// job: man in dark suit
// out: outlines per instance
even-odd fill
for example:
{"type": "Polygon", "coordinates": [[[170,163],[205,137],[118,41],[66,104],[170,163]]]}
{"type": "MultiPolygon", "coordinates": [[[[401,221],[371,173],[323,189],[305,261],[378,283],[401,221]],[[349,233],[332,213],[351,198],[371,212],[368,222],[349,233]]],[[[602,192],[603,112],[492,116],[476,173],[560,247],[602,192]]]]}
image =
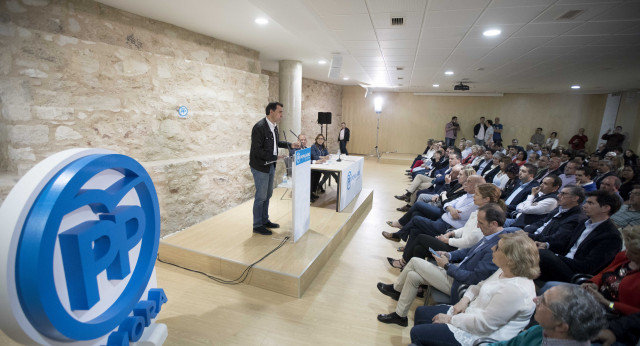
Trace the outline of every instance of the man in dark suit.
{"type": "Polygon", "coordinates": [[[560,251],[566,244],[569,240],[568,238],[578,226],[583,225],[587,218],[581,206],[585,199],[585,193],[583,189],[576,185],[568,185],[562,189],[558,196],[558,207],[549,213],[546,218],[541,219],[523,228],[535,242],[539,249],[549,249],[554,252],[560,251]]]}
{"type": "Polygon", "coordinates": [[[524,228],[526,226],[546,217],[551,211],[557,207],[557,196],[562,182],[559,177],[553,176],[547,176],[539,186],[532,188],[531,193],[524,201],[518,204],[515,211],[517,215],[514,222],[511,226],[520,228],[524,228]]]}
{"type": "Polygon", "coordinates": [[[350,132],[349,128],[346,127],[346,123],[342,121],[341,125],[341,129],[338,138],[338,140],[340,148],[340,153],[343,154],[348,155],[348,151],[347,150],[346,145],[350,138],[350,132]]]}
{"type": "Polygon", "coordinates": [[[273,233],[267,228],[278,228],[279,225],[270,221],[268,213],[269,201],[272,195],[275,169],[275,164],[278,159],[282,159],[285,155],[278,155],[278,147],[283,148],[295,147],[299,146],[297,143],[291,144],[284,141],[279,141],[278,129],[277,125],[282,118],[283,106],[280,102],[273,102],[268,104],[265,110],[266,117],[257,122],[252,129],[251,137],[250,160],[250,168],[253,176],[256,189],[253,207],[253,232],[264,235],[269,235],[273,233]]]}
{"type": "Polygon", "coordinates": [[[539,250],[540,255],[541,281],[556,281],[569,282],[576,273],[595,274],[609,264],[621,249],[622,241],[620,234],[615,225],[610,219],[611,215],[618,211],[621,205],[620,199],[611,192],[598,190],[588,193],[586,202],[583,207],[585,213],[589,219],[572,232],[563,246],[559,245],[557,251],[546,249],[539,250]]]}
{"type": "Polygon", "coordinates": [[[540,184],[532,179],[536,174],[537,169],[534,165],[526,163],[519,168],[518,177],[520,181],[520,185],[511,192],[505,199],[505,203],[507,206],[507,214],[515,213],[517,205],[525,200],[531,194],[531,190],[540,184]]]}
{"type": "Polygon", "coordinates": [[[446,293],[451,292],[451,305],[458,302],[457,289],[463,284],[473,285],[487,278],[498,269],[492,260],[493,256],[491,248],[498,243],[506,217],[504,212],[497,204],[488,204],[478,209],[478,225],[484,236],[477,244],[470,248],[457,250],[452,252],[437,251],[439,257],[433,256],[437,264],[430,263],[424,259],[416,257],[411,259],[394,284],[377,283],[377,288],[384,294],[398,301],[396,312],[378,315],[378,320],[384,323],[394,323],[403,326],[408,326],[407,314],[415,297],[419,286],[426,284],[446,293]]]}

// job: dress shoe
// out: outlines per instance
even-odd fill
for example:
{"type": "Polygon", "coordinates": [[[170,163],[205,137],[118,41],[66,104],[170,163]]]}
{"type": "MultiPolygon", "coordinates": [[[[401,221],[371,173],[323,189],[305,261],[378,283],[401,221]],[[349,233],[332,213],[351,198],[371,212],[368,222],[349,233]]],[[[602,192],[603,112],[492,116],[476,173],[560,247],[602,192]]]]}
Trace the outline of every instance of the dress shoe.
{"type": "Polygon", "coordinates": [[[387,239],[395,242],[399,242],[400,240],[400,238],[396,237],[394,233],[390,233],[390,232],[383,231],[382,233],[383,237],[387,239]]]}
{"type": "Polygon", "coordinates": [[[409,197],[405,194],[406,195],[395,195],[394,197],[399,200],[407,202],[409,197]]]}
{"type": "Polygon", "coordinates": [[[407,317],[401,317],[395,312],[388,314],[381,314],[377,316],[377,319],[381,322],[389,324],[397,324],[403,327],[407,327],[408,325],[408,321],[407,317]]]}
{"type": "Polygon", "coordinates": [[[273,232],[269,230],[263,226],[259,226],[261,227],[257,227],[253,228],[253,233],[255,233],[263,235],[271,235],[272,233],[273,232]]]}
{"type": "Polygon", "coordinates": [[[323,187],[319,187],[318,189],[320,193],[325,193],[325,189],[323,187]]]}
{"type": "Polygon", "coordinates": [[[378,288],[380,292],[388,296],[397,301],[399,299],[400,293],[393,288],[393,284],[385,284],[381,282],[377,282],[377,288],[378,288]]]}
{"type": "Polygon", "coordinates": [[[265,226],[263,227],[268,228],[278,228],[281,226],[278,224],[274,223],[270,221],[269,221],[263,225],[265,226]]]}
{"type": "Polygon", "coordinates": [[[396,209],[398,211],[404,212],[408,212],[411,207],[411,206],[408,205],[408,204],[404,206],[396,209]]]}

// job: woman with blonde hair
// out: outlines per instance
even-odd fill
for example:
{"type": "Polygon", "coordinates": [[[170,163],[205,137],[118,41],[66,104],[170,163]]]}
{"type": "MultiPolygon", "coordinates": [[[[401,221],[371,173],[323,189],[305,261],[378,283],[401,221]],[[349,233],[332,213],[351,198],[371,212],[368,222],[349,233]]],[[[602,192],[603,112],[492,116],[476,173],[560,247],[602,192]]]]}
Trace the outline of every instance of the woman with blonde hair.
{"type": "Polygon", "coordinates": [[[470,286],[460,301],[453,306],[443,305],[418,307],[415,316],[415,325],[411,331],[411,342],[417,345],[472,345],[475,340],[482,337],[488,337],[499,341],[511,339],[527,326],[536,306],[533,300],[536,296],[533,280],[540,275],[538,250],[534,242],[522,231],[500,235],[499,243],[493,247],[493,261],[499,268],[493,275],[476,285],[470,286]]]}
{"type": "MultiPolygon", "coordinates": [[[[476,210],[470,216],[468,220],[462,228],[456,229],[435,237],[427,234],[422,234],[417,237],[415,243],[409,244],[404,249],[403,254],[401,259],[386,258],[392,267],[402,269],[409,261],[413,257],[425,258],[431,256],[429,248],[439,251],[453,251],[459,248],[468,248],[473,246],[483,237],[483,233],[477,225],[477,215],[478,211],[476,210]]],[[[474,197],[474,204],[479,208],[487,204],[492,203],[498,204],[502,209],[506,211],[506,207],[504,203],[500,198],[502,192],[494,184],[487,183],[476,185],[474,197]]]]}

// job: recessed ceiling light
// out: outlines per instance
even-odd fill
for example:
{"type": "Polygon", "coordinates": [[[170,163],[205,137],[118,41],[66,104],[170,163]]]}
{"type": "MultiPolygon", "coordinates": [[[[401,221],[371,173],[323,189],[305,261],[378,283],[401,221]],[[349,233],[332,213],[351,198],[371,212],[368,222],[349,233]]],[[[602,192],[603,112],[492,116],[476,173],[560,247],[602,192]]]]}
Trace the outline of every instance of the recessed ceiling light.
{"type": "Polygon", "coordinates": [[[345,81],[350,79],[348,78],[350,77],[343,77],[343,81],[344,79],[345,81]]]}
{"type": "Polygon", "coordinates": [[[439,84],[433,84],[433,87],[439,87],[439,84]]]}
{"type": "Polygon", "coordinates": [[[326,64],[328,62],[325,60],[319,60],[318,63],[322,65],[326,64]]]}
{"type": "Polygon", "coordinates": [[[497,29],[490,29],[483,32],[483,35],[489,37],[497,36],[501,34],[501,30],[497,29]]]}
{"type": "Polygon", "coordinates": [[[580,85],[572,85],[571,88],[574,89],[580,89],[581,88],[580,85]]]}
{"type": "Polygon", "coordinates": [[[455,73],[452,71],[445,71],[445,75],[452,75],[455,73]]]}
{"type": "Polygon", "coordinates": [[[261,25],[265,25],[269,23],[268,19],[264,18],[256,18],[255,21],[255,23],[261,25]]]}

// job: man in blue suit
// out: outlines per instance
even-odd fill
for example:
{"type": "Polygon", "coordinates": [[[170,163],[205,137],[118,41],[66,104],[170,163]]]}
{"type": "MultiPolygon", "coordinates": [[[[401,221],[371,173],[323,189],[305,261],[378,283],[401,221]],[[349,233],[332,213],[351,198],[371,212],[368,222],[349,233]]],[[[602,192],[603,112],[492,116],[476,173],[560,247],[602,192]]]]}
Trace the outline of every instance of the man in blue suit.
{"type": "Polygon", "coordinates": [[[505,203],[507,206],[507,214],[515,213],[511,216],[516,216],[516,209],[517,205],[525,200],[531,194],[531,190],[540,184],[537,181],[533,180],[537,172],[537,168],[533,165],[527,163],[520,167],[518,175],[521,185],[514,189],[510,195],[505,198],[505,203]]]}
{"type": "Polygon", "coordinates": [[[449,253],[440,251],[434,258],[437,265],[420,258],[415,257],[410,260],[396,281],[392,284],[385,284],[380,282],[376,285],[380,292],[398,301],[396,312],[378,315],[378,320],[384,323],[394,323],[403,326],[408,326],[407,314],[420,285],[429,285],[443,292],[451,292],[451,304],[458,302],[457,291],[461,284],[473,285],[485,279],[495,272],[498,268],[492,261],[492,253],[491,248],[499,241],[499,234],[503,232],[503,227],[506,217],[504,212],[497,204],[488,204],[478,209],[478,226],[482,231],[484,236],[477,244],[470,248],[457,250],[449,253]]]}

